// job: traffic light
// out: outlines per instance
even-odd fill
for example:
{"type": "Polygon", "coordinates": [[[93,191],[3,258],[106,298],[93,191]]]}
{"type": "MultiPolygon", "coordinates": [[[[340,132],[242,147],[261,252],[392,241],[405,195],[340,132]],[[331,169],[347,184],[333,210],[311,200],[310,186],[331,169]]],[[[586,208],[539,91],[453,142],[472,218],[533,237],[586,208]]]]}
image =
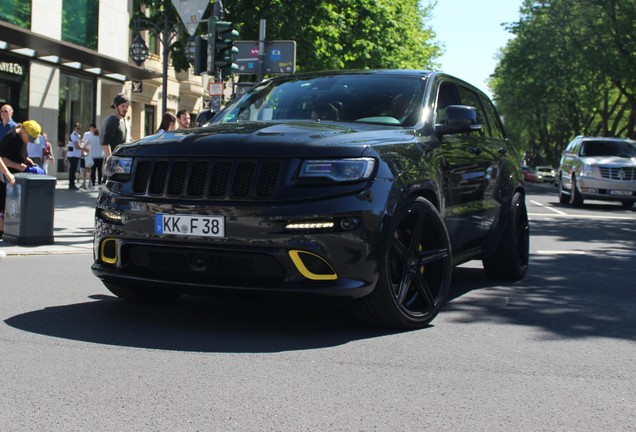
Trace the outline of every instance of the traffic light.
{"type": "Polygon", "coordinates": [[[233,43],[239,36],[238,31],[234,30],[232,22],[218,21],[214,20],[213,25],[213,32],[209,32],[214,35],[214,60],[213,69],[221,71],[223,75],[228,75],[238,70],[238,66],[232,60],[233,53],[238,53],[238,48],[234,47],[233,43]]]}
{"type": "Polygon", "coordinates": [[[197,36],[195,39],[195,51],[194,74],[199,75],[205,71],[211,76],[215,75],[216,71],[220,70],[223,75],[228,75],[238,70],[238,66],[232,60],[232,53],[238,53],[238,48],[233,46],[233,42],[239,37],[239,33],[233,29],[233,23],[229,22],[220,21],[215,17],[208,18],[208,34],[204,36],[197,36]]]}
{"type": "Polygon", "coordinates": [[[195,41],[195,53],[193,66],[195,75],[200,75],[208,70],[208,42],[207,38],[200,36],[196,36],[195,41]]]}

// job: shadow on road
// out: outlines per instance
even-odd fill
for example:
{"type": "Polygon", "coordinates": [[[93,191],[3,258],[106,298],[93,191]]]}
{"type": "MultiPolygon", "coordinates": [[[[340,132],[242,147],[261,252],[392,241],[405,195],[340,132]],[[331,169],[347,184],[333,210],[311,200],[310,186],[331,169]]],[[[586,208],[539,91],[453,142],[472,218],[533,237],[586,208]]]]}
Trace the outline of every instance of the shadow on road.
{"type": "MultiPolygon", "coordinates": [[[[486,278],[481,268],[461,267],[455,270],[450,300],[434,323],[440,332],[447,324],[483,322],[530,327],[539,330],[546,339],[591,338],[610,338],[636,341],[636,286],[634,269],[636,245],[636,227],[632,222],[558,219],[532,222],[532,236],[559,237],[558,249],[571,248],[565,253],[532,255],[530,268],[525,280],[513,283],[494,282],[486,278]]],[[[314,349],[336,346],[359,340],[384,336],[394,332],[367,327],[354,319],[346,307],[329,304],[184,297],[173,303],[161,305],[137,305],[120,301],[111,296],[100,294],[83,303],[47,307],[11,317],[5,321],[9,326],[33,333],[85,342],[137,348],[206,352],[261,353],[314,349]]]]}
{"type": "Polygon", "coordinates": [[[125,302],[108,295],[93,295],[93,302],[50,307],[9,318],[5,322],[12,327],[39,334],[94,343],[152,349],[206,352],[262,353],[314,349],[342,345],[351,341],[391,334],[385,330],[367,327],[355,320],[348,312],[346,308],[331,304],[312,304],[305,302],[258,302],[184,296],[175,302],[159,305],[141,305],[125,302]]]}
{"type": "Polygon", "coordinates": [[[636,262],[636,227],[633,221],[608,221],[577,219],[531,221],[531,233],[534,238],[543,236],[558,239],[559,252],[531,255],[529,273],[523,281],[495,286],[486,277],[480,268],[460,268],[455,271],[453,297],[444,310],[450,319],[459,322],[488,321],[535,327],[543,331],[547,338],[570,338],[603,337],[631,340],[636,340],[636,285],[634,266],[636,262]]]}

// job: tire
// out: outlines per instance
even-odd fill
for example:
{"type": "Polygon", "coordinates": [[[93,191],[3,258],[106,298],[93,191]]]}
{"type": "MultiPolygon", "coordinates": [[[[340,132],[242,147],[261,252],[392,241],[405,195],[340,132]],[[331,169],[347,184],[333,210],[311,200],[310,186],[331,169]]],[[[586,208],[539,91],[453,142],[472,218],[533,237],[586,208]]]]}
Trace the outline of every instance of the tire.
{"type": "Polygon", "coordinates": [[[571,187],[569,204],[573,207],[575,208],[579,208],[583,206],[583,199],[580,192],[578,191],[578,187],[576,182],[576,178],[573,174],[571,180],[571,187]]]}
{"type": "Polygon", "coordinates": [[[450,287],[452,264],[450,241],[443,219],[433,204],[424,198],[419,197],[409,201],[398,210],[393,217],[383,246],[379,280],[374,292],[353,304],[355,313],[362,321],[385,327],[408,330],[424,328],[434,319],[447,297],[450,287]]]}
{"type": "Polygon", "coordinates": [[[562,204],[569,204],[569,200],[570,200],[569,194],[566,193],[563,188],[563,183],[562,176],[559,180],[558,184],[559,188],[559,203],[562,204]]]}
{"type": "Polygon", "coordinates": [[[524,195],[518,192],[513,195],[511,208],[509,217],[504,228],[504,233],[498,248],[494,254],[483,261],[484,270],[488,276],[493,279],[504,280],[519,280],[523,278],[527,272],[529,257],[529,225],[524,195]]]}
{"type": "Polygon", "coordinates": [[[634,202],[632,201],[622,201],[621,204],[624,209],[630,209],[634,206],[634,202]]]}
{"type": "Polygon", "coordinates": [[[122,285],[105,282],[103,283],[109,291],[118,297],[125,300],[136,303],[162,303],[172,301],[179,297],[181,293],[175,290],[157,287],[135,287],[127,285],[122,285]]]}

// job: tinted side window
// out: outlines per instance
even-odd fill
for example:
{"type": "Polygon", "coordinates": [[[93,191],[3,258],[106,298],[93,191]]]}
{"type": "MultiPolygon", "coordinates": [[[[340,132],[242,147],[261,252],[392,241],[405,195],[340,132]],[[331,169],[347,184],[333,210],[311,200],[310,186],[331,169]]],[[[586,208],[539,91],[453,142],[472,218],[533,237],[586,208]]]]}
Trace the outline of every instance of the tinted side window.
{"type": "Polygon", "coordinates": [[[483,104],[490,129],[491,136],[501,139],[505,139],[505,134],[504,129],[499,116],[494,106],[491,101],[481,97],[480,98],[483,104]]]}
{"type": "Polygon", "coordinates": [[[449,82],[442,82],[438,90],[437,98],[436,103],[436,118],[435,123],[440,124],[445,123],[446,117],[446,107],[450,105],[456,105],[460,104],[460,101],[456,86],[449,82]]]}
{"type": "Polygon", "coordinates": [[[482,129],[475,133],[480,136],[484,136],[491,135],[488,130],[488,126],[486,122],[486,117],[481,103],[477,94],[471,90],[460,85],[458,88],[461,99],[461,104],[470,106],[476,108],[477,112],[477,123],[483,125],[482,129]]]}

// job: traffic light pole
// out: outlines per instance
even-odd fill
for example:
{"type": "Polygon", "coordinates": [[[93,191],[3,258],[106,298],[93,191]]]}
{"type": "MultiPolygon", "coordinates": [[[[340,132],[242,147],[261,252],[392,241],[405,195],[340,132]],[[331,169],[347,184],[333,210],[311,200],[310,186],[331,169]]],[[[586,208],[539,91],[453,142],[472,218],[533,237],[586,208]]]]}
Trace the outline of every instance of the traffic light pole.
{"type": "Polygon", "coordinates": [[[259,35],[258,48],[259,52],[258,57],[258,67],[257,82],[263,81],[264,72],[265,50],[266,25],[266,19],[259,19],[259,35]]]}

